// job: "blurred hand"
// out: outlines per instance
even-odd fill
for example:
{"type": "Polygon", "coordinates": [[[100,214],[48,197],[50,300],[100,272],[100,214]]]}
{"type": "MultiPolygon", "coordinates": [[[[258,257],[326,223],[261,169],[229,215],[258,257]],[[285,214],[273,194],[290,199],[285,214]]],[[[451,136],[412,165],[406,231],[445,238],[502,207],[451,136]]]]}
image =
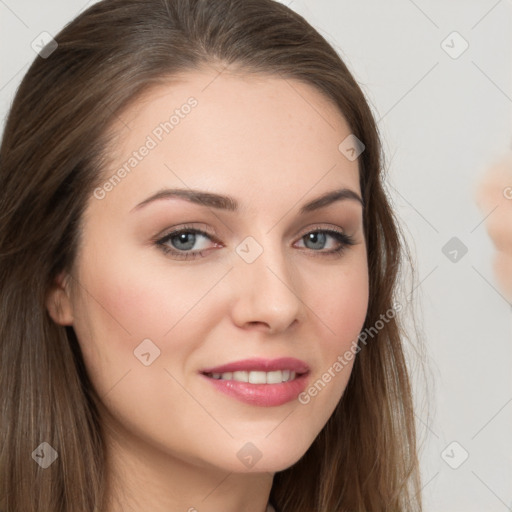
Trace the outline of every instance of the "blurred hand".
{"type": "Polygon", "coordinates": [[[483,215],[489,215],[485,221],[486,229],[494,244],[496,251],[493,263],[493,269],[501,291],[508,301],[512,301],[512,151],[489,168],[479,181],[474,191],[474,198],[483,215]]]}

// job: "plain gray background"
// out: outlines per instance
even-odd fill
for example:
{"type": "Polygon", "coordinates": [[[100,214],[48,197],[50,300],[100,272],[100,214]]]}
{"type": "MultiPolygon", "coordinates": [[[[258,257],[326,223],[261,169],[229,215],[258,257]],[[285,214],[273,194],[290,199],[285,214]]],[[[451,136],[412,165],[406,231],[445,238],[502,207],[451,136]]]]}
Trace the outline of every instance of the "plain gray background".
{"type": "MultiPolygon", "coordinates": [[[[473,202],[473,189],[479,177],[492,162],[510,148],[512,112],[512,2],[508,0],[434,0],[359,0],[282,0],[310,22],[334,45],[363,89],[379,123],[387,158],[389,191],[415,257],[417,273],[416,291],[431,372],[430,411],[423,406],[427,396],[418,379],[416,393],[419,401],[416,415],[423,444],[421,455],[425,512],[501,512],[512,509],[512,358],[511,305],[500,295],[492,271],[493,246],[486,234],[482,214],[473,202]],[[442,251],[451,238],[457,237],[459,260],[453,263],[442,251]],[[467,253],[460,258],[462,244],[467,247],[467,253]]],[[[4,119],[18,85],[36,54],[30,45],[43,30],[55,36],[64,25],[93,2],[54,0],[50,1],[0,0],[0,113],[4,119]]]]}

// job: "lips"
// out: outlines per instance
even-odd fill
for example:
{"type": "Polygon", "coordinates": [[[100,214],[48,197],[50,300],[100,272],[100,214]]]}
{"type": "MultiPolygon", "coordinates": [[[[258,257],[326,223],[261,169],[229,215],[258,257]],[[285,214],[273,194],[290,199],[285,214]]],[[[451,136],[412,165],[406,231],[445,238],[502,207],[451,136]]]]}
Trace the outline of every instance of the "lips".
{"type": "Polygon", "coordinates": [[[305,362],[295,358],[285,357],[286,358],[268,359],[256,358],[241,360],[218,366],[206,368],[200,371],[205,375],[210,374],[221,374],[230,372],[243,371],[249,372],[253,371],[270,372],[279,370],[283,371],[287,370],[295,372],[298,376],[309,372],[309,366],[305,362]]]}
{"type": "Polygon", "coordinates": [[[282,405],[297,399],[298,395],[305,389],[309,378],[310,368],[306,363],[295,358],[281,358],[272,360],[256,358],[238,361],[218,366],[203,369],[200,373],[201,377],[217,390],[242,402],[258,406],[269,407],[282,405]]]}

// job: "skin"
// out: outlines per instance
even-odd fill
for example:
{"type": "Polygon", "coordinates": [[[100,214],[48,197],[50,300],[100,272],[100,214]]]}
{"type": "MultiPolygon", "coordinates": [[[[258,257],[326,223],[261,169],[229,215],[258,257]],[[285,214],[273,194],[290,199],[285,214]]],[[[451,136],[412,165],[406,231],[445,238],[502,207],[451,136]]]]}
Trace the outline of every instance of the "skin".
{"type": "Polygon", "coordinates": [[[512,303],[512,153],[508,153],[490,167],[481,177],[474,190],[474,196],[477,204],[481,211],[486,215],[485,224],[488,233],[494,245],[495,249],[493,264],[493,269],[500,291],[507,300],[512,303]]]}
{"type": "Polygon", "coordinates": [[[57,324],[74,326],[90,378],[104,405],[103,416],[107,429],[110,506],[107,511],[265,512],[274,473],[292,466],[306,452],[331,415],[346,386],[354,362],[347,364],[306,406],[295,400],[279,406],[265,407],[245,404],[218,391],[198,374],[202,368],[252,357],[273,358],[291,356],[307,362],[311,370],[308,385],[318,380],[351,345],[363,327],[368,305],[368,270],[361,204],[354,200],[342,200],[300,217],[299,207],[326,192],[345,187],[360,195],[358,161],[349,161],[337,147],[352,132],[337,108],[313,87],[283,78],[204,69],[184,74],[179,81],[154,87],[130,105],[111,127],[116,139],[104,177],[108,179],[168,115],[193,95],[199,104],[118,184],[100,200],[91,196],[83,220],[83,239],[71,273],[61,273],[48,297],[48,310],[57,324]],[[178,199],[158,200],[132,212],[136,205],[163,187],[191,188],[232,195],[242,206],[238,213],[209,208],[178,199]],[[213,240],[199,236],[189,253],[205,248],[202,258],[182,260],[165,253],[153,242],[184,224],[216,233],[213,240]],[[338,228],[355,239],[339,256],[326,254],[340,244],[330,235],[316,244],[303,238],[313,230],[338,228]],[[150,366],[142,365],[133,350],[147,337],[162,351],[150,366]],[[250,265],[234,250],[249,235],[262,246],[263,253],[250,265]],[[244,466],[236,454],[249,441],[261,452],[261,459],[251,468],[244,466]]]}

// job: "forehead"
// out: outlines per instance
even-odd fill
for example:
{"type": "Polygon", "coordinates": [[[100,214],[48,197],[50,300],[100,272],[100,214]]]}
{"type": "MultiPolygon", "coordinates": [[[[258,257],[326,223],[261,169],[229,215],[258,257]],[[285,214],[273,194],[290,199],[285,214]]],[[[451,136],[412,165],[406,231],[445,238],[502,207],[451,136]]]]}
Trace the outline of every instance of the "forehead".
{"type": "Polygon", "coordinates": [[[149,89],[134,101],[115,119],[111,129],[115,136],[110,152],[111,162],[104,174],[105,181],[123,167],[123,179],[109,195],[109,201],[122,200],[132,206],[159,188],[176,186],[207,189],[239,196],[249,193],[260,198],[297,200],[311,188],[318,192],[346,186],[359,191],[358,163],[347,159],[337,147],[352,131],[337,107],[325,96],[309,84],[275,76],[206,69],[187,73],[149,89]]]}

